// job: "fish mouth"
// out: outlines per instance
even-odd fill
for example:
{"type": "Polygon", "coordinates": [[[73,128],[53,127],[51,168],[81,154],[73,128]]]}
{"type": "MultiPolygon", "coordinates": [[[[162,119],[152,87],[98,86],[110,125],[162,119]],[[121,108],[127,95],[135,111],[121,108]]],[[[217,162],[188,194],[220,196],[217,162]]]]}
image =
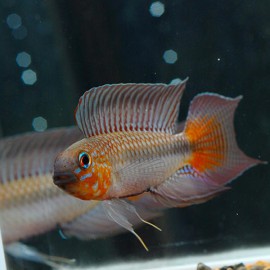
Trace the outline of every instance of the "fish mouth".
{"type": "Polygon", "coordinates": [[[77,179],[76,178],[74,174],[73,173],[65,172],[55,172],[53,176],[53,181],[55,185],[59,186],[63,186],[63,185],[76,182],[77,179]]]}

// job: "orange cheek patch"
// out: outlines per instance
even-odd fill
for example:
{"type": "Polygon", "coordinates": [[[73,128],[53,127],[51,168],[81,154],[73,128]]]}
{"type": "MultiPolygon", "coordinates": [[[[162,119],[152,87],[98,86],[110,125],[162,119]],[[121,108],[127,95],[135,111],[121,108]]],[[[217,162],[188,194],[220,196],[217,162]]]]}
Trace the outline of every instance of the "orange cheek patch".
{"type": "Polygon", "coordinates": [[[95,190],[94,190],[96,186],[94,186],[92,187],[93,193],[96,199],[102,199],[107,192],[109,187],[110,187],[111,181],[110,182],[111,174],[111,170],[110,166],[107,165],[109,164],[99,164],[96,169],[95,175],[96,173],[97,177],[97,182],[98,186],[95,192],[95,190]]]}
{"type": "Polygon", "coordinates": [[[95,163],[94,167],[91,167],[85,170],[78,170],[74,172],[76,175],[78,180],[74,183],[67,184],[65,188],[66,191],[74,196],[83,200],[102,200],[107,191],[110,186],[111,182],[110,177],[111,179],[111,167],[109,163],[103,161],[103,163],[95,163]]]}

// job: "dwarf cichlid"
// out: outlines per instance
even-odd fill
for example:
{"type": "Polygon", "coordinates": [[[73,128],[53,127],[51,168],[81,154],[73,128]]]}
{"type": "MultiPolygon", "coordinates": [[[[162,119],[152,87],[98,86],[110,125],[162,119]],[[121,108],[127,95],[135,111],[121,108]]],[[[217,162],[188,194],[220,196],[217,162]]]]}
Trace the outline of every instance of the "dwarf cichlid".
{"type": "Polygon", "coordinates": [[[237,146],[233,124],[234,113],[237,106],[242,97],[228,98],[217,94],[205,93],[197,95],[191,103],[183,132],[177,133],[175,127],[180,105],[180,101],[186,84],[186,80],[177,85],[155,84],[126,84],[106,85],[90,89],[80,99],[75,112],[76,121],[85,138],[72,145],[57,156],[54,166],[54,183],[70,194],[83,200],[97,200],[102,201],[103,208],[111,219],[134,234],[147,250],[143,240],[134,232],[130,219],[131,215],[140,218],[136,208],[123,199],[147,193],[156,202],[167,207],[178,207],[203,202],[228,189],[225,185],[249,168],[261,162],[245,155],[237,146]]]}

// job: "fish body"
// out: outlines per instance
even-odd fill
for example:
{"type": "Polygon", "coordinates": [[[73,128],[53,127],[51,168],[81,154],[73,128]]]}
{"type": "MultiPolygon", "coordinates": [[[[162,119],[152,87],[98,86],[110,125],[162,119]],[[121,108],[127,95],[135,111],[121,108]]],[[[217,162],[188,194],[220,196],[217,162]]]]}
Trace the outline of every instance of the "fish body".
{"type": "Polygon", "coordinates": [[[186,143],[182,136],[160,133],[150,132],[135,131],[131,132],[124,132],[116,133],[107,136],[112,138],[108,138],[108,142],[112,143],[107,144],[108,158],[111,165],[112,163],[110,188],[106,194],[105,199],[128,197],[132,195],[137,195],[146,192],[159,185],[176,171],[180,168],[184,166],[185,158],[188,151],[186,143]],[[152,171],[148,169],[152,167],[152,171]]]}
{"type": "MultiPolygon", "coordinates": [[[[186,139],[181,135],[175,135],[162,133],[134,131],[132,132],[119,132],[101,135],[84,139],[67,150],[64,155],[74,155],[74,151],[78,151],[78,149],[87,149],[87,153],[91,153],[91,165],[87,172],[78,168],[75,174],[79,181],[74,183],[70,183],[65,186],[65,190],[75,196],[85,200],[93,199],[100,200],[129,197],[146,192],[151,188],[159,185],[172,174],[180,168],[184,166],[189,152],[189,146],[186,139]],[[152,171],[148,170],[152,167],[152,171]]],[[[63,155],[60,158],[66,159],[63,155]]]]}
{"type": "Polygon", "coordinates": [[[238,148],[235,138],[233,123],[234,113],[237,106],[242,97],[230,98],[210,93],[204,93],[196,96],[191,103],[183,132],[176,133],[176,122],[181,98],[186,81],[176,85],[152,84],[129,84],[107,85],[91,89],[82,96],[75,111],[75,115],[78,126],[85,136],[84,139],[72,145],[57,156],[54,166],[54,183],[67,192],[83,200],[102,200],[105,211],[110,218],[121,226],[134,233],[147,250],[141,238],[134,231],[130,222],[130,216],[134,215],[140,218],[135,208],[122,199],[141,194],[147,194],[156,202],[167,207],[174,207],[185,206],[206,201],[228,189],[225,185],[235,178],[247,169],[262,162],[247,156],[238,148]]]}

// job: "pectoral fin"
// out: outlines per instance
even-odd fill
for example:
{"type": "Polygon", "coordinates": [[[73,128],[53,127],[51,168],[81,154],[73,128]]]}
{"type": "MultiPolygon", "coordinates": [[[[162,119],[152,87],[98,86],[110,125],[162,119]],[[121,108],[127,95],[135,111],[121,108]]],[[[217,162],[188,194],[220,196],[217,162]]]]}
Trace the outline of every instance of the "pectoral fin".
{"type": "Polygon", "coordinates": [[[124,200],[117,199],[113,199],[111,200],[107,200],[102,202],[102,203],[104,210],[108,217],[122,227],[134,234],[146,250],[147,251],[149,250],[148,249],[146,245],[140,236],[134,231],[133,226],[130,222],[135,217],[139,219],[141,221],[157,229],[158,230],[162,230],[153,224],[141,218],[141,217],[136,210],[134,206],[124,200]]]}
{"type": "MultiPolygon", "coordinates": [[[[86,213],[67,223],[61,224],[61,231],[65,236],[70,237],[74,237],[78,238],[82,240],[87,240],[107,237],[119,234],[125,232],[125,228],[121,226],[121,227],[111,218],[106,214],[102,203],[98,203],[95,207],[86,213]]],[[[131,197],[126,200],[133,200],[128,202],[138,209],[140,215],[144,220],[148,220],[157,217],[161,215],[163,207],[161,208],[159,203],[148,193],[144,193],[139,196],[135,197],[131,197]]],[[[143,223],[136,215],[133,215],[129,221],[134,226],[132,227],[137,227],[143,223]]]]}

